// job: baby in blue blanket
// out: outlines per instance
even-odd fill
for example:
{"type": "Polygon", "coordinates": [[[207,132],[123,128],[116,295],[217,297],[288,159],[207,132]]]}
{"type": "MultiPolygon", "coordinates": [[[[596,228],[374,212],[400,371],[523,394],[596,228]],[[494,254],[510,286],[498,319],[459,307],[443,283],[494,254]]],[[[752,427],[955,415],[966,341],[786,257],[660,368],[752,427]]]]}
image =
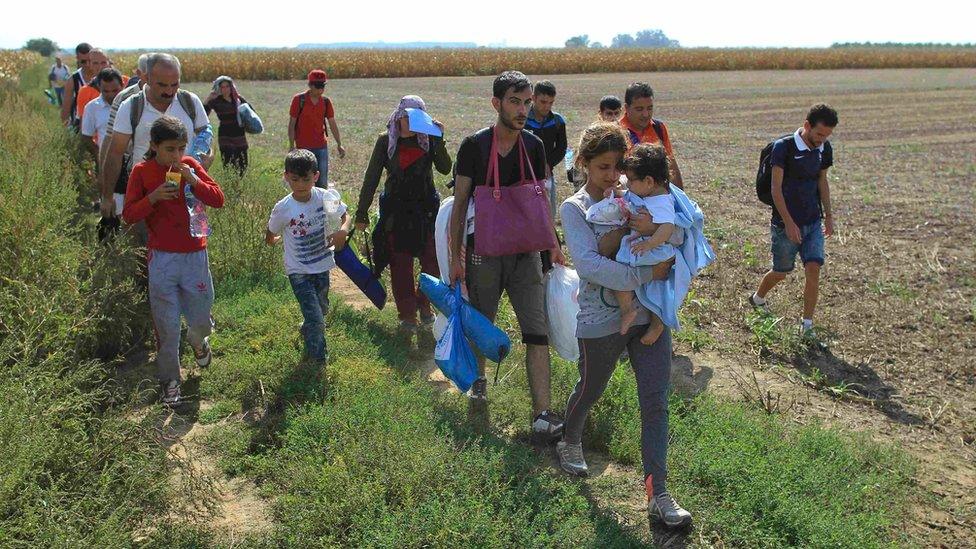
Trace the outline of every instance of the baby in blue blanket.
{"type": "MultiPolygon", "coordinates": [[[[663,147],[647,144],[635,146],[624,160],[624,170],[628,179],[628,191],[622,188],[608,189],[605,199],[592,205],[587,211],[586,218],[591,223],[621,227],[625,226],[632,215],[644,207],[651,215],[654,223],[659,225],[653,235],[646,237],[632,234],[619,250],[607,256],[617,261],[630,264],[649,266],[672,260],[676,254],[676,247],[683,243],[683,231],[675,229],[676,212],[674,199],[670,191],[668,160],[663,147]]],[[[614,291],[621,313],[620,333],[625,336],[638,314],[634,291],[614,291]]],[[[659,316],[652,311],[650,327],[640,339],[644,345],[652,345],[663,332],[664,324],[659,316]]]]}

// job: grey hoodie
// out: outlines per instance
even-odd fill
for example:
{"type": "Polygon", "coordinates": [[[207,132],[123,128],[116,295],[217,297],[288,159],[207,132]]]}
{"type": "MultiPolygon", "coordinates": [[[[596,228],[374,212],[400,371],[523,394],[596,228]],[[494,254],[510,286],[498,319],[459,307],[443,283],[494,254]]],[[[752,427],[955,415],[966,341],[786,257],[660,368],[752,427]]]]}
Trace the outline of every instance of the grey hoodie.
{"type": "MultiPolygon", "coordinates": [[[[632,291],[653,279],[652,267],[632,267],[598,255],[598,239],[614,228],[609,226],[592,224],[586,221],[586,210],[595,202],[586,191],[585,186],[561,204],[560,212],[566,243],[574,265],[581,280],[578,300],[580,307],[578,318],[577,337],[586,339],[603,337],[618,332],[620,327],[619,307],[613,291],[632,291]]],[[[635,300],[635,305],[640,308],[634,325],[650,323],[650,313],[635,300]]]]}

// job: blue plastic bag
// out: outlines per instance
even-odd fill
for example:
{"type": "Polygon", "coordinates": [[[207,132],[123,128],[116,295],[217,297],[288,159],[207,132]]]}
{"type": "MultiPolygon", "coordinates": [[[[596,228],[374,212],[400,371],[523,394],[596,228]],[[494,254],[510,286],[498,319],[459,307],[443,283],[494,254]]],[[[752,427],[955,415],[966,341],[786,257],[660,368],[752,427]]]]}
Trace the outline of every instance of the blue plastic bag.
{"type": "Polygon", "coordinates": [[[421,272],[419,283],[420,289],[440,312],[449,318],[453,313],[457,302],[460,302],[461,323],[465,336],[469,338],[483,356],[492,361],[500,364],[511,350],[511,341],[508,335],[496,326],[466,301],[461,295],[459,284],[457,289],[453,289],[437,278],[421,272]]]}
{"type": "Polygon", "coordinates": [[[238,108],[238,118],[240,125],[242,125],[247,133],[252,134],[259,134],[263,132],[264,128],[262,120],[260,118],[250,105],[246,103],[241,103],[238,108]]]}
{"type": "Polygon", "coordinates": [[[453,382],[461,392],[467,392],[478,376],[477,361],[464,332],[462,313],[463,301],[459,285],[454,289],[453,310],[449,317],[447,328],[435,347],[434,354],[435,362],[445,376],[453,382]]]}
{"type": "Polygon", "coordinates": [[[347,276],[370,300],[378,309],[382,310],[386,302],[387,294],[381,283],[373,274],[369,267],[365,266],[350,246],[346,245],[334,255],[335,263],[347,276]]]}

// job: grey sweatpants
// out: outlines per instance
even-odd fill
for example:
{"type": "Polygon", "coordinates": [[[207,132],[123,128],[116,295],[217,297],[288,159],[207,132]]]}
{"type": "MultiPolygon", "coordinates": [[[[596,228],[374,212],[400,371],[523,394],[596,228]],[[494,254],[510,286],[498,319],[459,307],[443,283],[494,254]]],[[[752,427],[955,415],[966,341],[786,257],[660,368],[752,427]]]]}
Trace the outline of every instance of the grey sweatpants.
{"type": "Polygon", "coordinates": [[[580,376],[567,403],[564,438],[566,442],[575,444],[580,442],[586,418],[591,408],[604,392],[624,348],[628,349],[631,365],[636,378],[642,428],[641,439],[641,451],[645,481],[653,490],[653,495],[666,492],[668,432],[668,396],[671,368],[671,335],[667,328],[653,345],[647,346],[640,343],[640,337],[646,332],[648,324],[639,326],[632,326],[627,334],[623,336],[616,333],[600,338],[579,338],[580,356],[578,364],[580,376]]]}
{"type": "Polygon", "coordinates": [[[185,253],[173,253],[150,249],[148,261],[149,298],[157,343],[157,376],[161,382],[180,379],[180,359],[179,354],[181,322],[181,315],[185,317],[188,325],[187,338],[194,350],[202,345],[205,337],[211,334],[213,327],[211,315],[214,293],[207,252],[205,248],[197,252],[185,253]]]}

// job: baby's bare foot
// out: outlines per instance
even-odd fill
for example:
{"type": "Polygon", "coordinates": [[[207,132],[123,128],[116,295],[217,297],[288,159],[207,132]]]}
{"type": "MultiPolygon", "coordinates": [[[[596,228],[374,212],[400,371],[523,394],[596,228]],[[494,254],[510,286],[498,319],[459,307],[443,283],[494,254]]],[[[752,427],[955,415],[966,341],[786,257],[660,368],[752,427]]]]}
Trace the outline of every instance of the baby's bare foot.
{"type": "Polygon", "coordinates": [[[652,323],[644,334],[640,339],[641,343],[645,345],[653,345],[659,338],[662,335],[664,326],[659,322],[652,322],[652,323]]]}
{"type": "Polygon", "coordinates": [[[638,312],[636,308],[632,307],[631,309],[627,310],[622,310],[621,315],[621,320],[620,335],[626,335],[636,319],[638,312]]]}

